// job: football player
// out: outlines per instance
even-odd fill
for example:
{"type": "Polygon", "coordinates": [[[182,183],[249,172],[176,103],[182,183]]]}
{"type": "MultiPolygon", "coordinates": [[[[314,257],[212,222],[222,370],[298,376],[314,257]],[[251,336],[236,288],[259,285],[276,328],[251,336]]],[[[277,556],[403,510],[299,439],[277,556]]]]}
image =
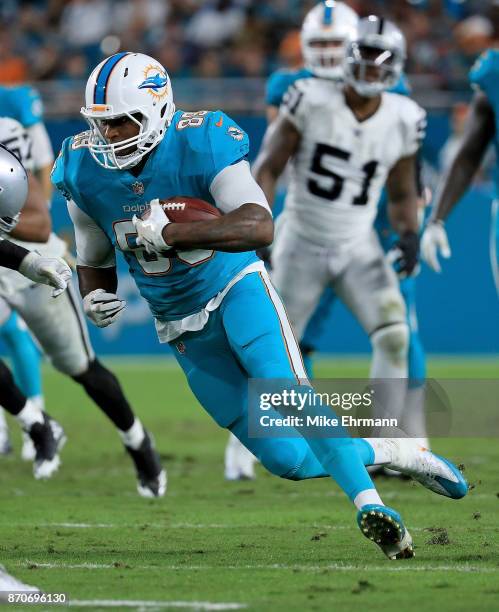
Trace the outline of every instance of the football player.
{"type": "MultiPolygon", "coordinates": [[[[40,181],[46,200],[50,201],[52,190],[50,174],[54,159],[53,150],[43,120],[43,105],[38,91],[30,85],[0,86],[0,116],[10,117],[16,120],[11,135],[6,129],[4,144],[16,153],[20,160],[30,156],[32,170],[40,181]],[[21,138],[16,127],[18,121],[25,129],[21,138]]],[[[15,377],[24,393],[34,401],[43,406],[41,375],[41,355],[22,319],[6,305],[5,301],[0,300],[0,334],[13,365],[15,377]]],[[[7,425],[3,414],[0,410],[0,454],[7,454],[11,449],[7,425]]],[[[22,452],[23,459],[32,460],[33,448],[25,436],[22,452]]]]}
{"type": "MultiPolygon", "coordinates": [[[[294,70],[278,70],[269,77],[266,88],[267,118],[268,125],[275,120],[284,95],[290,86],[298,80],[316,77],[338,81],[342,80],[342,65],[346,43],[355,35],[358,20],[358,16],[350,7],[342,2],[328,0],[315,6],[307,15],[303,23],[300,36],[305,66],[294,70]]],[[[319,340],[324,333],[324,326],[334,302],[334,292],[328,287],[324,291],[317,306],[306,327],[302,337],[298,338],[302,356],[308,375],[312,377],[312,355],[319,340]]],[[[255,457],[231,434],[225,450],[224,465],[224,475],[227,480],[238,480],[253,479],[255,475],[254,469],[255,457]]],[[[279,211],[283,192],[279,189],[274,202],[274,217],[279,211]]],[[[270,264],[270,248],[258,253],[270,264]]]]}
{"type": "MultiPolygon", "coordinates": [[[[71,271],[65,262],[59,259],[43,257],[5,239],[5,235],[12,232],[19,220],[21,211],[27,199],[29,178],[24,168],[15,156],[5,148],[0,146],[0,267],[0,281],[9,269],[22,274],[33,283],[44,283],[52,287],[50,300],[58,296],[66,289],[71,277],[71,271]]],[[[35,450],[33,469],[35,478],[48,478],[58,469],[60,462],[58,453],[65,440],[64,432],[58,423],[47,415],[38,405],[25,397],[15,384],[10,372],[4,363],[0,361],[0,404],[16,418],[33,443],[35,450]]]]}
{"type": "MultiPolygon", "coordinates": [[[[56,369],[70,377],[84,388],[89,396],[115,425],[128,453],[132,458],[137,473],[139,494],[146,497],[162,497],[166,489],[166,473],[161,467],[158,456],[149,435],[133,412],[116,377],[100,363],[93,351],[81,308],[72,286],[58,300],[52,300],[44,286],[36,286],[16,275],[3,273],[0,288],[0,294],[10,309],[19,313],[56,369]]],[[[52,232],[49,212],[42,195],[33,180],[30,189],[30,200],[37,204],[24,209],[20,222],[10,235],[26,248],[62,258],[66,253],[66,244],[52,232]],[[42,227],[46,229],[43,240],[35,237],[42,227]]],[[[25,140],[25,131],[19,123],[12,119],[0,118],[0,142],[8,140],[16,152],[20,150],[13,138],[13,125],[20,139],[25,140]]],[[[25,167],[30,169],[31,159],[28,154],[23,160],[25,167]]]]}
{"type": "Polygon", "coordinates": [[[389,209],[393,227],[400,235],[397,245],[399,255],[398,270],[408,277],[417,265],[418,243],[417,195],[415,171],[417,154],[423,133],[426,113],[409,98],[386,92],[399,81],[405,57],[405,41],[399,29],[389,21],[372,16],[360,21],[354,38],[348,43],[344,65],[344,83],[323,79],[301,79],[288,90],[279,116],[268,129],[261,152],[255,164],[255,176],[271,202],[274,197],[276,181],[291,158],[290,184],[272,253],[273,279],[284,300],[296,333],[300,338],[326,287],[330,286],[354,314],[369,335],[373,349],[371,375],[372,379],[401,379],[381,386],[377,395],[377,406],[401,420],[406,391],[408,336],[405,305],[399,289],[397,276],[385,258],[373,225],[382,188],[387,183],[390,199],[389,209]]]}
{"type": "Polygon", "coordinates": [[[169,344],[196,397],[217,423],[234,433],[269,471],[281,477],[296,480],[330,475],[357,506],[359,527],[391,558],[412,556],[412,541],[398,513],[384,506],[366,470],[365,463],[387,462],[393,467],[400,464],[428,488],[455,498],[466,494],[467,485],[457,469],[428,451],[395,442],[355,440],[342,436],[324,439],[249,437],[248,388],[249,378],[286,379],[291,387],[307,380],[299,351],[282,304],[254,250],[272,243],[273,223],[266,197],[253,179],[246,158],[249,148],[247,135],[222,111],[175,112],[171,82],[165,69],[153,58],[138,53],[120,52],[104,60],[93,70],[86,85],[84,115],[91,129],[65,141],[54,168],[53,181],[68,199],[68,206],[75,227],[79,282],[87,316],[100,327],[116,321],[125,305],[118,296],[115,250],[121,250],[140,292],[151,308],[160,342],[169,344]],[[217,206],[223,215],[210,221],[172,223],[158,200],[178,193],[201,198],[217,206]],[[151,204],[147,219],[137,219],[129,210],[151,204]]]}
{"type": "MultiPolygon", "coordinates": [[[[278,71],[269,78],[267,89],[267,118],[270,124],[277,116],[279,107],[289,86],[298,80],[305,78],[322,78],[338,82],[342,80],[343,58],[346,44],[355,34],[358,22],[357,15],[347,6],[340,2],[331,2],[328,10],[328,3],[322,3],[313,8],[307,15],[302,28],[302,49],[305,65],[304,69],[293,71],[278,71]],[[335,49],[334,61],[328,61],[328,43],[335,49]]],[[[423,445],[429,447],[426,433],[424,411],[424,384],[426,373],[424,349],[419,334],[416,307],[416,279],[412,275],[399,279],[401,292],[406,305],[409,330],[408,383],[403,419],[403,429],[420,438],[423,445]]],[[[306,326],[300,342],[300,346],[308,372],[312,369],[312,355],[325,332],[325,328],[335,300],[334,290],[327,286],[322,295],[318,305],[306,326]]],[[[385,254],[390,251],[399,239],[392,229],[388,215],[386,194],[383,190],[375,223],[375,227],[385,254]]],[[[410,87],[403,73],[390,92],[410,96],[410,87]]],[[[248,461],[242,455],[243,474],[248,472],[248,461]]],[[[229,457],[238,456],[232,444],[232,452],[229,457]]],[[[424,205],[423,198],[420,197],[420,214],[424,205]]]]}
{"type": "MultiPolygon", "coordinates": [[[[436,197],[431,217],[422,238],[422,255],[427,264],[436,272],[441,271],[438,255],[447,258],[452,256],[445,228],[445,221],[453,209],[469,187],[491,141],[498,147],[499,119],[499,49],[488,49],[477,61],[470,71],[470,81],[476,92],[473,97],[464,135],[453,161],[445,177],[436,197]]],[[[499,220],[497,199],[492,205],[491,260],[494,279],[499,294],[499,220]]],[[[495,171],[496,193],[498,186],[498,175],[495,171]]]]}

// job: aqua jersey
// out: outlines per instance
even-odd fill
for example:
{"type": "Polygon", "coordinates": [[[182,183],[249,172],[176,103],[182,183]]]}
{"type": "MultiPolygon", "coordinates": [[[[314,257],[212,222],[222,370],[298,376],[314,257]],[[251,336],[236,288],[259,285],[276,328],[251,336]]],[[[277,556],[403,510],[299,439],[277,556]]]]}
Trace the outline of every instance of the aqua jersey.
{"type": "Polygon", "coordinates": [[[301,68],[296,70],[278,70],[271,75],[267,81],[266,88],[266,104],[272,106],[280,106],[283,96],[291,85],[298,80],[313,77],[313,74],[305,68],[301,68]]]}
{"type": "Polygon", "coordinates": [[[38,91],[32,87],[27,85],[19,86],[0,86],[0,117],[9,117],[15,119],[26,128],[28,128],[42,121],[43,111],[43,105],[38,91]]]}
{"type": "Polygon", "coordinates": [[[494,178],[496,197],[498,197],[499,191],[499,92],[499,50],[489,49],[480,56],[473,66],[469,74],[469,78],[472,86],[476,89],[480,90],[486,95],[491,106],[494,112],[495,127],[494,144],[496,151],[496,166],[494,170],[494,178]]]}
{"type": "Polygon", "coordinates": [[[163,139],[151,153],[139,175],[135,177],[130,171],[105,169],[96,163],[85,144],[86,132],[65,140],[53,170],[52,181],[62,193],[95,221],[105,233],[116,249],[121,250],[141,294],[146,300],[154,316],[162,320],[177,320],[201,310],[209,300],[222,290],[236,274],[250,264],[258,260],[254,252],[230,253],[199,250],[181,253],[175,259],[148,255],[143,248],[136,245],[136,233],[132,221],[133,215],[142,213],[150,201],[155,198],[166,199],[175,196],[196,197],[216,205],[210,193],[210,186],[215,176],[226,167],[246,158],[249,150],[249,138],[229,117],[220,111],[192,113],[177,111],[163,139]]]}

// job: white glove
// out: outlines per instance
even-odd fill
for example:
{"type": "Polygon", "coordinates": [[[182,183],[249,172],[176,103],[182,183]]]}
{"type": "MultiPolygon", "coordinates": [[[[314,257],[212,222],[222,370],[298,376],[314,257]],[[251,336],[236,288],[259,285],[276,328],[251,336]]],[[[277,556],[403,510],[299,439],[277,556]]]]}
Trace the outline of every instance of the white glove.
{"type": "Polygon", "coordinates": [[[136,242],[138,246],[143,245],[148,253],[160,253],[171,248],[164,240],[162,234],[164,228],[171,222],[160,204],[159,199],[155,199],[150,202],[150,214],[145,220],[139,219],[135,214],[132,220],[138,235],[136,242]]]}
{"type": "Polygon", "coordinates": [[[19,272],[31,280],[35,282],[49,285],[53,287],[52,297],[56,297],[62,293],[67,288],[72,276],[72,272],[68,265],[61,259],[41,256],[37,252],[31,251],[23,260],[19,267],[19,272]]]}
{"type": "Polygon", "coordinates": [[[421,251],[423,260],[437,273],[441,273],[441,267],[438,258],[439,253],[443,258],[447,259],[451,257],[451,252],[447,236],[444,225],[442,221],[431,221],[427,226],[423,234],[421,241],[421,251]]]}
{"type": "Polygon", "coordinates": [[[88,318],[97,326],[103,328],[111,324],[120,316],[126,305],[125,301],[119,299],[116,294],[107,292],[104,289],[100,288],[94,290],[86,295],[83,300],[83,308],[88,318]]]}

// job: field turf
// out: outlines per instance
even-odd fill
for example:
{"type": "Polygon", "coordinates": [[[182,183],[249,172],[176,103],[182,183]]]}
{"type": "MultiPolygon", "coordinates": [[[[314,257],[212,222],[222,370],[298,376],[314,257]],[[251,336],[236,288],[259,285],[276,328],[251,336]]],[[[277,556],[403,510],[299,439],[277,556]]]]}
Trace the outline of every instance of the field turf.
{"type": "MultiPolygon", "coordinates": [[[[222,479],[225,432],[218,429],[194,401],[177,367],[170,361],[157,359],[140,362],[111,362],[146,426],[153,432],[169,473],[169,489],[163,501],[139,499],[131,466],[114,431],[76,385],[48,368],[46,376],[47,409],[64,425],[68,436],[60,472],[48,483],[35,482],[31,475],[31,466],[18,460],[20,444],[17,425],[12,424],[16,455],[1,460],[0,562],[15,576],[48,592],[66,592],[76,609],[162,610],[167,609],[216,610],[241,609],[269,611],[292,610],[405,610],[499,610],[499,444],[497,439],[435,440],[434,449],[465,466],[466,477],[474,486],[466,499],[456,502],[436,495],[411,482],[377,480],[383,499],[401,511],[416,542],[416,559],[389,563],[375,546],[360,535],[351,505],[329,479],[301,482],[284,481],[269,475],[259,466],[256,482],[228,483],[222,479]]],[[[497,377],[497,362],[482,360],[432,360],[429,374],[444,377],[497,377]]],[[[364,360],[321,361],[317,369],[318,376],[365,377],[368,368],[364,360]]],[[[37,610],[62,609],[38,605],[37,610]]]]}

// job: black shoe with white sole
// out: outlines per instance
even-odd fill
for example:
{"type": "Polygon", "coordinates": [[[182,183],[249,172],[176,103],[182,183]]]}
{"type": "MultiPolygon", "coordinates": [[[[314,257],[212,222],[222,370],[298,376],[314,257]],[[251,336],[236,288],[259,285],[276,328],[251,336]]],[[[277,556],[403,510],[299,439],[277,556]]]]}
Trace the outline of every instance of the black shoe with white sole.
{"type": "Polygon", "coordinates": [[[33,471],[35,479],[45,479],[49,478],[56,472],[60,465],[60,459],[58,453],[62,448],[66,441],[66,437],[62,428],[59,423],[44,413],[44,421],[41,423],[34,423],[29,430],[26,431],[32,441],[35,448],[35,457],[33,467],[33,471]]]}
{"type": "Polygon", "coordinates": [[[137,489],[140,496],[149,498],[156,497],[163,497],[166,491],[167,481],[166,471],[162,468],[159,456],[147,431],[139,448],[135,450],[125,445],[127,451],[131,457],[134,463],[138,480],[137,489]]]}

